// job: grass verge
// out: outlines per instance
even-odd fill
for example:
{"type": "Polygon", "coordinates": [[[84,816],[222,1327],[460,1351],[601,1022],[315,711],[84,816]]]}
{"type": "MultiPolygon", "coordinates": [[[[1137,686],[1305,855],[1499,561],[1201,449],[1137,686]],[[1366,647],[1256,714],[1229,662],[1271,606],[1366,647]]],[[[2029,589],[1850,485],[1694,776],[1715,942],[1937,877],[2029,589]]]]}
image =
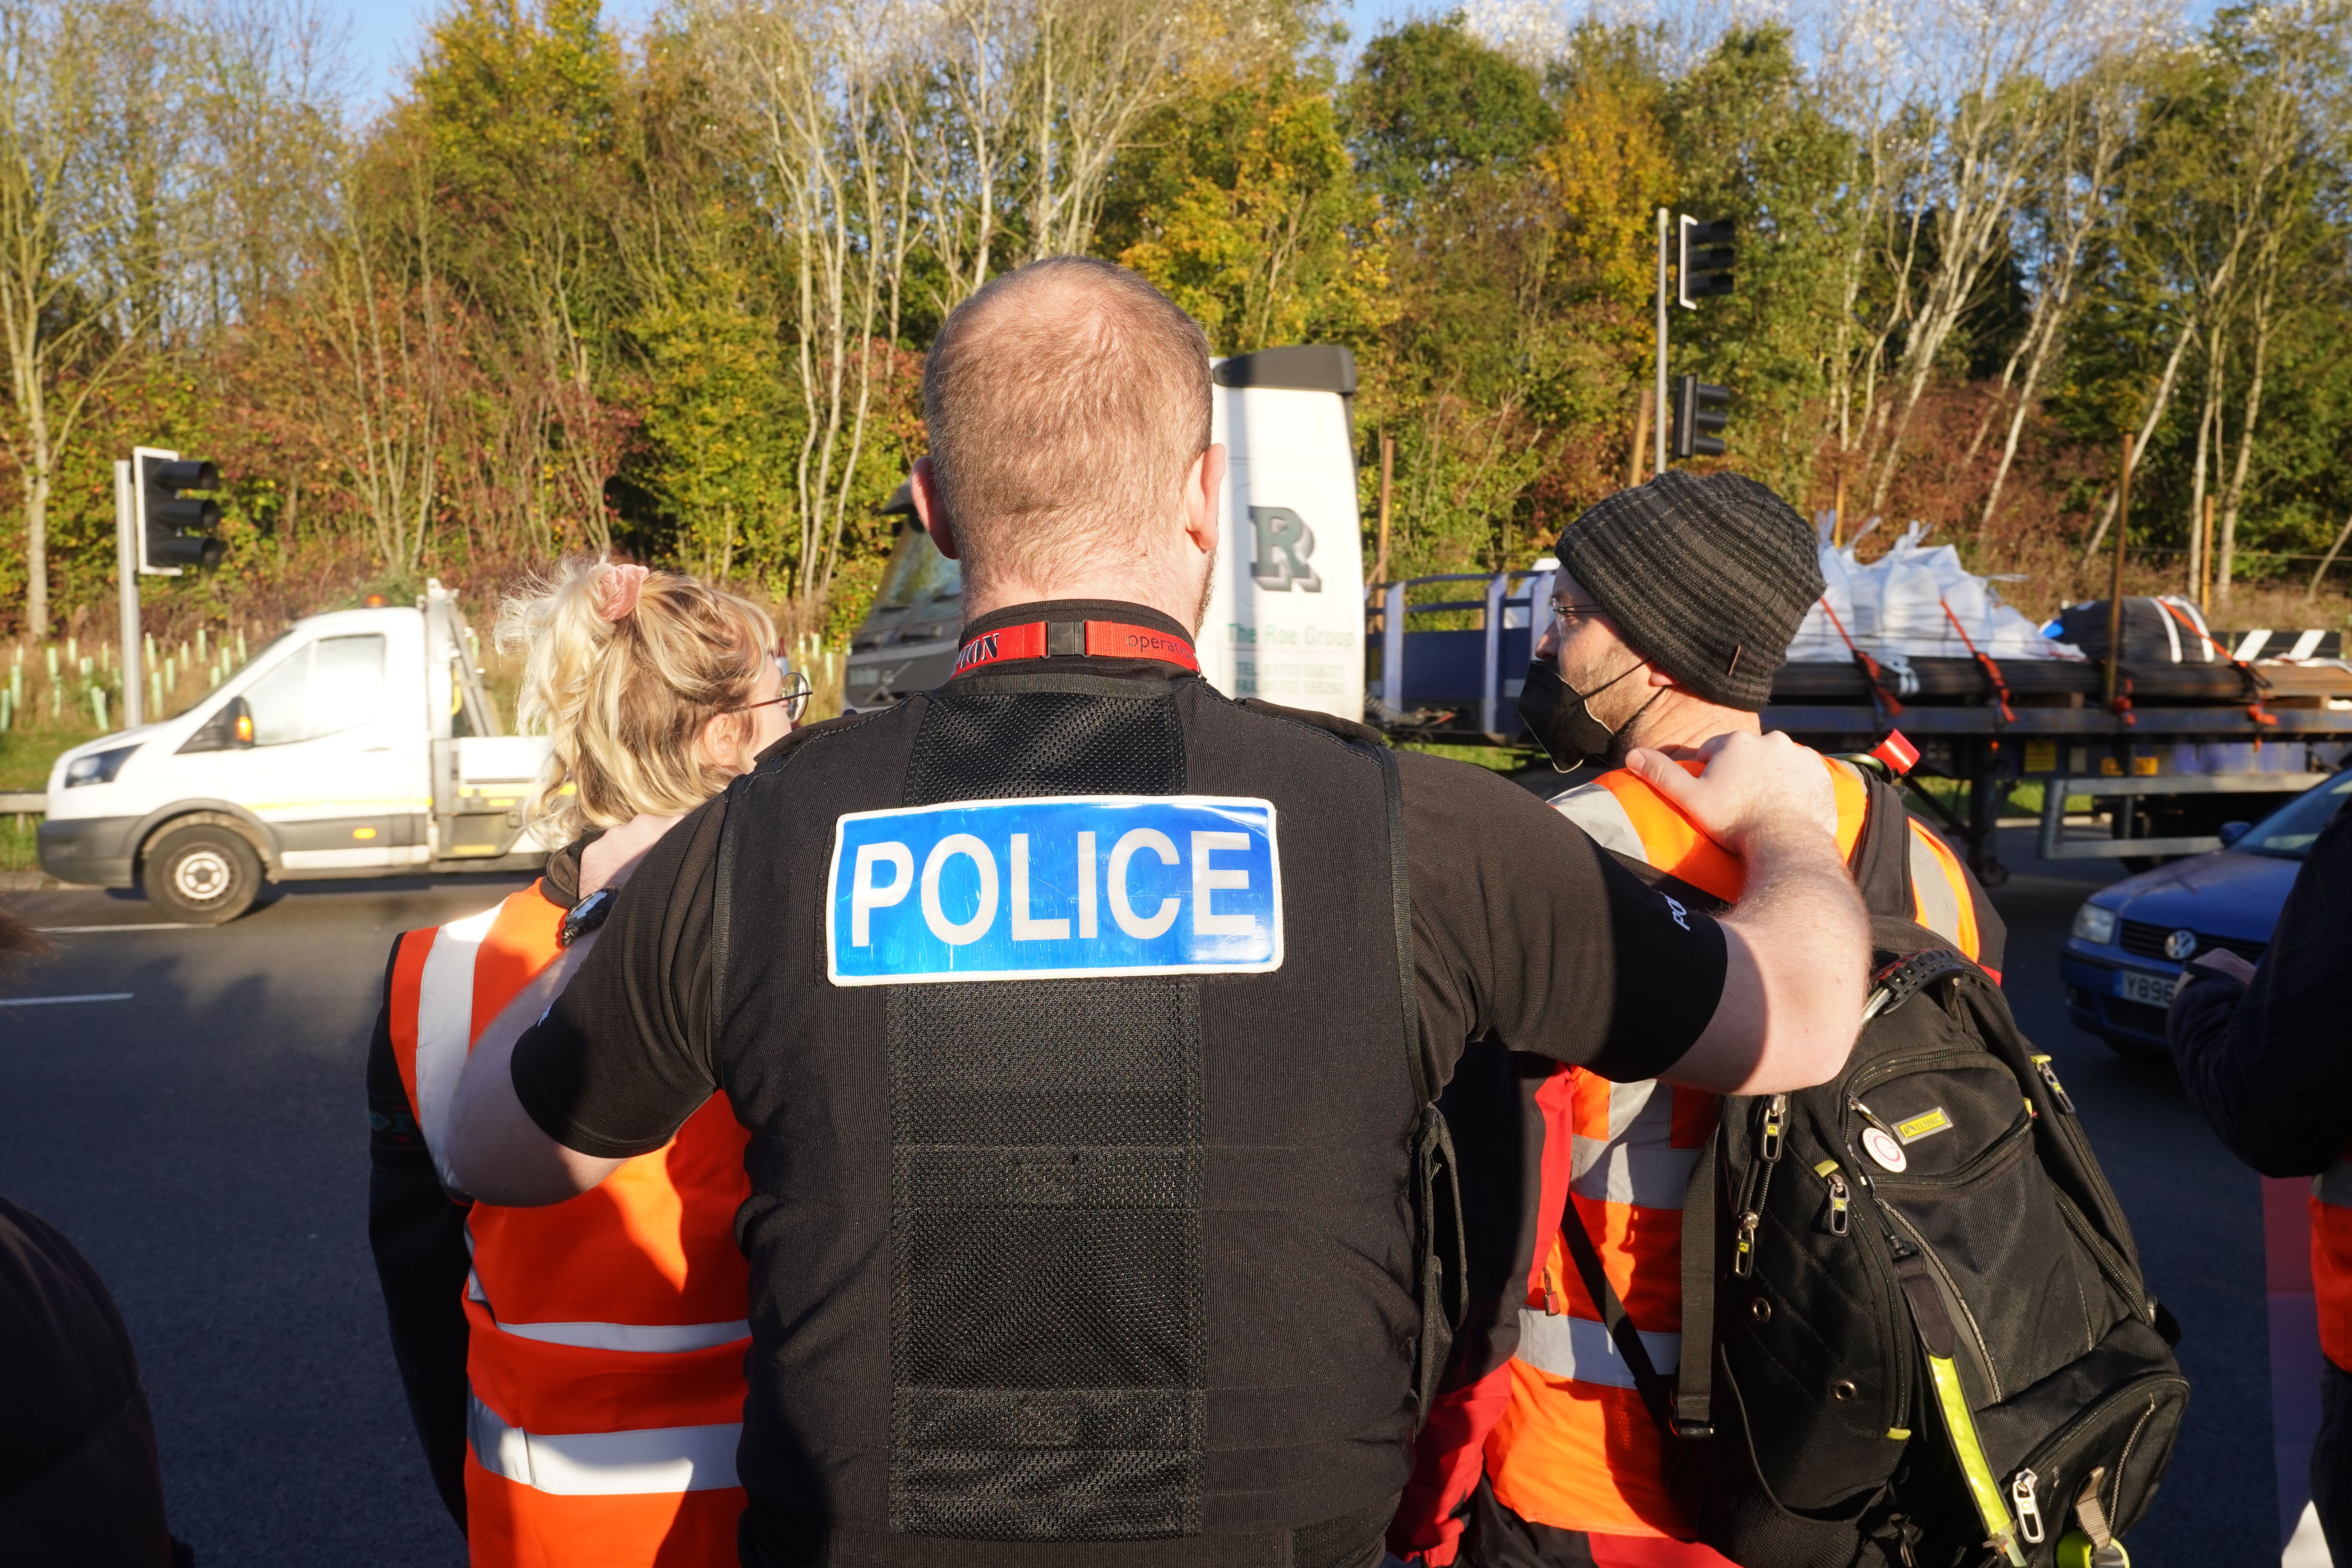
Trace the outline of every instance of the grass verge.
{"type": "Polygon", "coordinates": [[[1502,747],[1486,747],[1410,742],[1400,748],[1453,760],[1466,762],[1499,773],[1514,773],[1528,765],[1532,753],[1502,747]]]}
{"type": "Polygon", "coordinates": [[[18,871],[37,869],[37,832],[39,816],[0,814],[0,871],[18,871]]]}

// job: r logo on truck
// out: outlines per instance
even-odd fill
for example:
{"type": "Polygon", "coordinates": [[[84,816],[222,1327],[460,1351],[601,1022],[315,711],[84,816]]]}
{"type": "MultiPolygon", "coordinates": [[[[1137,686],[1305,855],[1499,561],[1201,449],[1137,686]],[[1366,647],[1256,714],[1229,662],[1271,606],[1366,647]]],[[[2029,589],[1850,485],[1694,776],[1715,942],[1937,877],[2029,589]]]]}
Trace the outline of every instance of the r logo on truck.
{"type": "Polygon", "coordinates": [[[1256,585],[1266,591],[1288,591],[1295,585],[1300,592],[1319,593],[1323,584],[1308,562],[1314,548],[1313,533],[1301,517],[1291,509],[1253,506],[1248,509],[1255,533],[1256,550],[1252,576],[1256,585]]]}

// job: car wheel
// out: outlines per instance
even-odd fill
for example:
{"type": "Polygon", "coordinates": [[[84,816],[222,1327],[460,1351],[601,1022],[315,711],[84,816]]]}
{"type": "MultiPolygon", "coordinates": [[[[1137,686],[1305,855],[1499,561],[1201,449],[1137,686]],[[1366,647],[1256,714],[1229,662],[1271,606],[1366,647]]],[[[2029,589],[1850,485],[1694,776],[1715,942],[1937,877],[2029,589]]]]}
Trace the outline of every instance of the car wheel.
{"type": "Polygon", "coordinates": [[[258,856],[243,837],[227,828],[209,823],[167,830],[150,844],[143,858],[142,888],[149,901],[178,920],[197,924],[218,924],[233,920],[251,907],[262,888],[262,870],[258,856]]]}

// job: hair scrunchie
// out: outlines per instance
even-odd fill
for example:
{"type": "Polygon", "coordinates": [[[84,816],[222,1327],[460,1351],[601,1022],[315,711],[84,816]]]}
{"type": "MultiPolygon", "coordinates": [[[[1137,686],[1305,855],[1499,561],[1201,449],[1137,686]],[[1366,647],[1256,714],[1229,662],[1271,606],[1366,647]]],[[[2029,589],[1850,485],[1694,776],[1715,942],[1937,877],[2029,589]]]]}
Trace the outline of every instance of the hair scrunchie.
{"type": "Polygon", "coordinates": [[[634,564],[608,564],[599,572],[599,613],[605,621],[616,623],[628,617],[636,607],[643,585],[649,574],[649,568],[634,564]]]}

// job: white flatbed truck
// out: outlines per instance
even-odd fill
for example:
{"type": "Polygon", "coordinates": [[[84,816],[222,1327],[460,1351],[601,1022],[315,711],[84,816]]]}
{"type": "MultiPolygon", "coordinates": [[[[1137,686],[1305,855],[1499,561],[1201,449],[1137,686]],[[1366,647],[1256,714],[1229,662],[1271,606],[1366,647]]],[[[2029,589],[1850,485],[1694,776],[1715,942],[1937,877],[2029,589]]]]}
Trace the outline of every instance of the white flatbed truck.
{"type": "Polygon", "coordinates": [[[299,620],[184,712],[68,749],[53,764],[37,847],[43,870],[65,883],[140,889],[163,915],[180,921],[218,924],[245,911],[268,881],[537,868],[549,848],[526,831],[520,807],[548,752],[546,738],[506,735],[472,657],[455,597],[434,581],[415,606],[344,610],[299,620]]]}

